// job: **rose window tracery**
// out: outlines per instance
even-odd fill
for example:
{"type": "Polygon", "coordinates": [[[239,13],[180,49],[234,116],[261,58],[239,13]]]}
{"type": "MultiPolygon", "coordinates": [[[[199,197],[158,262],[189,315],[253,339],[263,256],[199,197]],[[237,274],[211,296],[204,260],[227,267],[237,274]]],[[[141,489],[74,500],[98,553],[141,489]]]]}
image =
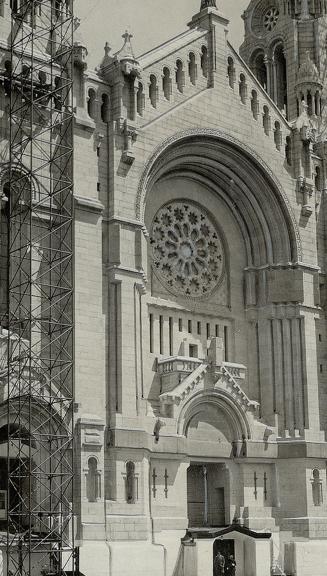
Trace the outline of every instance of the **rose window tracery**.
{"type": "Polygon", "coordinates": [[[268,9],[265,13],[263,19],[264,26],[267,31],[272,31],[273,29],[276,25],[278,21],[279,17],[279,9],[275,6],[273,6],[268,9]]]}
{"type": "Polygon", "coordinates": [[[174,201],[162,207],[157,213],[153,221],[150,238],[154,270],[159,278],[168,289],[178,295],[183,294],[193,297],[198,297],[210,294],[220,283],[224,274],[224,254],[222,242],[215,224],[201,207],[190,202],[174,201]]]}

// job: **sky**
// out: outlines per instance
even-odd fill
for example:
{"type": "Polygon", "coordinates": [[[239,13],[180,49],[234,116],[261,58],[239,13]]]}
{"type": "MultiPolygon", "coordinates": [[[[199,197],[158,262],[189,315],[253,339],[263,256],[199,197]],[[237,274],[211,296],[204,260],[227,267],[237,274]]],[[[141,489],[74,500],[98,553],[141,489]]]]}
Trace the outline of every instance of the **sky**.
{"type": "MultiPolygon", "coordinates": [[[[89,54],[88,59],[89,67],[93,68],[101,62],[104,53],[103,48],[107,40],[114,53],[121,48],[123,41],[121,37],[127,28],[133,35],[133,45],[135,54],[139,55],[158,45],[185,30],[190,19],[199,9],[201,1],[197,0],[75,0],[75,16],[81,19],[80,32],[86,42],[89,54]]],[[[230,19],[230,40],[237,49],[243,40],[243,22],[240,17],[250,0],[217,0],[217,6],[224,15],[230,19]]]]}

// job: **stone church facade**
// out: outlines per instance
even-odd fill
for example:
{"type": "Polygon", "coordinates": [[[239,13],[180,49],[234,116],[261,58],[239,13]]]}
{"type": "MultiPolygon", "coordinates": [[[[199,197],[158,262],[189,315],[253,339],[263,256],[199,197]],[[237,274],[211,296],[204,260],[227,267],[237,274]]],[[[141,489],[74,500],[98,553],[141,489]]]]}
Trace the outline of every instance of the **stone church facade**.
{"type": "MultiPolygon", "coordinates": [[[[87,576],[142,576],[211,576],[214,552],[219,546],[235,555],[237,576],[278,574],[323,576],[327,570],[327,471],[326,238],[326,84],[327,2],[323,0],[252,0],[244,14],[245,36],[239,55],[228,40],[228,21],[213,1],[203,1],[182,34],[137,58],[133,52],[131,34],[124,33],[122,49],[114,55],[107,43],[103,60],[95,71],[87,67],[87,49],[77,30],[75,40],[75,221],[76,508],[76,540],[81,546],[81,572],[87,576]]],[[[10,7],[6,0],[2,5],[1,36],[7,38],[10,22],[10,7]]],[[[5,141],[6,103],[2,92],[2,126],[5,141]]],[[[9,56],[1,43],[2,69],[9,56]]]]}

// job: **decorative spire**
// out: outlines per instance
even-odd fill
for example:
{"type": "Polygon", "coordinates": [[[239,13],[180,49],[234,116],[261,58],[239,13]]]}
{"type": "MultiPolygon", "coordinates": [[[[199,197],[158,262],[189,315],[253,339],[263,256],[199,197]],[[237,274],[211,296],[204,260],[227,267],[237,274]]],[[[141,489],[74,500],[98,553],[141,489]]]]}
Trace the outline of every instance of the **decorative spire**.
{"type": "Polygon", "coordinates": [[[201,0],[201,6],[200,11],[204,10],[204,9],[212,7],[217,9],[216,0],[201,0]]]}
{"type": "Polygon", "coordinates": [[[100,65],[100,68],[104,68],[109,65],[110,65],[113,59],[110,55],[111,49],[111,48],[108,42],[106,42],[104,48],[104,52],[105,54],[102,61],[100,65]]]}
{"type": "Polygon", "coordinates": [[[135,60],[135,57],[131,42],[133,35],[131,34],[126,30],[122,37],[124,40],[124,44],[122,48],[116,53],[116,57],[118,57],[120,61],[121,60],[126,59],[135,60]]]}

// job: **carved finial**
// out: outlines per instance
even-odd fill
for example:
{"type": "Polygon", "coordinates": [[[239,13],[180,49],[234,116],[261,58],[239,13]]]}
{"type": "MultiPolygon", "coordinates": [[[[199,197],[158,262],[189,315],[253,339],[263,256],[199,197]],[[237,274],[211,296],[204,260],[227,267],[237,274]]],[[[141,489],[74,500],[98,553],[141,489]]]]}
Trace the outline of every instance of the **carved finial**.
{"type": "Polygon", "coordinates": [[[111,48],[108,42],[108,40],[105,44],[104,48],[105,56],[105,57],[109,57],[109,53],[111,52],[111,48]]]}
{"type": "Polygon", "coordinates": [[[200,10],[203,10],[210,7],[217,8],[216,1],[217,0],[201,0],[201,6],[200,10]]]}
{"type": "Polygon", "coordinates": [[[101,63],[98,69],[105,68],[110,65],[113,59],[110,55],[111,49],[108,40],[105,44],[104,48],[104,52],[105,54],[101,63]]]}
{"type": "Polygon", "coordinates": [[[122,48],[118,51],[116,55],[120,61],[121,60],[128,59],[135,60],[135,57],[133,49],[131,42],[133,35],[126,30],[122,37],[124,40],[124,44],[122,48]]]}
{"type": "Polygon", "coordinates": [[[127,31],[129,30],[126,30],[124,34],[122,36],[123,40],[124,38],[125,44],[126,44],[131,41],[131,40],[133,37],[134,36],[127,31]]]}

